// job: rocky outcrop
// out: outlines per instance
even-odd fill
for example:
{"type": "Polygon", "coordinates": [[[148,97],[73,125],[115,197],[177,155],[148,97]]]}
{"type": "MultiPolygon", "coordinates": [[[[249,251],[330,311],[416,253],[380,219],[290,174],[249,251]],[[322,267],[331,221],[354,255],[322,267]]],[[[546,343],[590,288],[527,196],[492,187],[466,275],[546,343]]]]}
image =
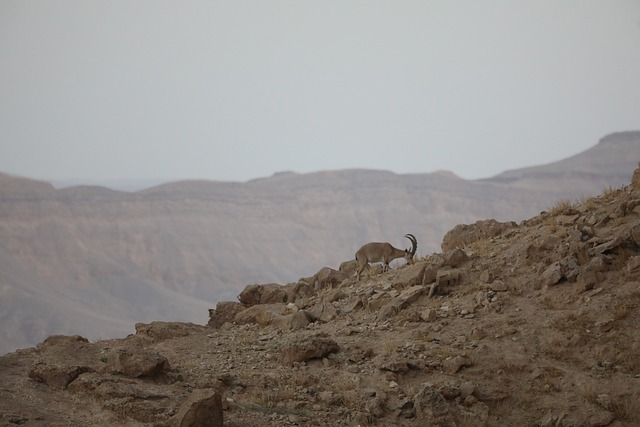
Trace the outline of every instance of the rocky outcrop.
{"type": "Polygon", "coordinates": [[[515,222],[500,222],[493,219],[487,220],[480,220],[472,224],[461,224],[457,225],[451,230],[446,233],[441,244],[442,251],[445,253],[452,250],[464,247],[480,240],[485,240],[499,235],[507,230],[517,226],[515,222]]]}

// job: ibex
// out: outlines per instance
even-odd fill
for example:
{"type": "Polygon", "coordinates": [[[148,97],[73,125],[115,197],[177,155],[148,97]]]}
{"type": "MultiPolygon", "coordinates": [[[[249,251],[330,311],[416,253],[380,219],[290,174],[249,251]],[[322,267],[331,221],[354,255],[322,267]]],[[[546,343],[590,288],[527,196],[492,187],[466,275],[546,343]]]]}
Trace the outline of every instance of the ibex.
{"type": "Polygon", "coordinates": [[[364,245],[357,251],[355,255],[357,267],[356,268],[356,278],[360,281],[360,276],[369,263],[379,262],[383,262],[383,271],[388,271],[390,261],[400,258],[405,258],[408,264],[412,264],[417,248],[417,239],[411,234],[406,234],[404,237],[408,238],[412,244],[412,249],[398,249],[394,247],[390,243],[384,242],[371,242],[364,245]]]}

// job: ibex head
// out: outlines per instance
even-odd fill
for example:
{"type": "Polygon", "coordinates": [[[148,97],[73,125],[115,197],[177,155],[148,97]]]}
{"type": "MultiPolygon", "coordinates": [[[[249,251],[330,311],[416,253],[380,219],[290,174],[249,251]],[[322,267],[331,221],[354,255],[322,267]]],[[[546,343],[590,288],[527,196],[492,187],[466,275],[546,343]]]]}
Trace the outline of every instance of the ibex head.
{"type": "Polygon", "coordinates": [[[383,271],[389,270],[389,262],[395,259],[404,258],[408,264],[412,264],[415,260],[413,259],[417,249],[417,240],[413,234],[406,234],[405,237],[411,241],[412,248],[403,250],[395,248],[391,244],[384,242],[371,242],[364,245],[356,252],[355,256],[357,264],[356,272],[356,276],[359,281],[361,274],[369,263],[378,262],[383,262],[383,271]]]}

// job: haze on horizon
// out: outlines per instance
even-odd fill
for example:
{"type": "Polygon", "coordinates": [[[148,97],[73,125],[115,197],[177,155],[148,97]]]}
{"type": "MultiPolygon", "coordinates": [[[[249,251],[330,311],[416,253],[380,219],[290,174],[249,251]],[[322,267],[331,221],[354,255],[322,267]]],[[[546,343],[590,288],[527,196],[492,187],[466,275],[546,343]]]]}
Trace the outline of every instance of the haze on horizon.
{"type": "Polygon", "coordinates": [[[600,0],[446,1],[245,1],[241,2],[73,1],[4,0],[0,6],[0,172],[47,180],[124,180],[201,178],[228,181],[244,181],[282,171],[306,172],[352,168],[384,169],[399,173],[420,173],[446,169],[468,179],[488,177],[509,169],[548,163],[582,152],[611,132],[640,129],[640,3],[636,0],[600,0]]]}

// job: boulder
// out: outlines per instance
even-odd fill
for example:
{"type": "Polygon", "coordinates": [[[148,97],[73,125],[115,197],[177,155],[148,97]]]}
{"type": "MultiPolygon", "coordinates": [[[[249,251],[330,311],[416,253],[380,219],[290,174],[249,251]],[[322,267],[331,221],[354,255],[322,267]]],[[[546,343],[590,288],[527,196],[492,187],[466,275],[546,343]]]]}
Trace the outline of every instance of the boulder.
{"type": "Polygon", "coordinates": [[[307,309],[308,314],[315,320],[319,320],[323,322],[328,322],[334,319],[338,316],[338,312],[336,308],[332,304],[328,303],[320,302],[307,309]]]}
{"type": "Polygon", "coordinates": [[[445,253],[445,259],[443,265],[449,267],[456,268],[461,266],[468,261],[469,258],[465,251],[459,248],[455,248],[449,252],[445,253]]]}
{"type": "Polygon", "coordinates": [[[195,389],[181,406],[179,411],[172,419],[172,425],[176,427],[223,427],[223,417],[222,398],[220,393],[213,389],[195,389]]]}
{"type": "Polygon", "coordinates": [[[233,323],[237,314],[246,308],[245,306],[238,302],[228,301],[217,302],[216,309],[209,309],[209,320],[207,326],[215,328],[219,328],[226,323],[233,323]]]}
{"type": "Polygon", "coordinates": [[[155,351],[138,348],[127,348],[113,349],[107,352],[105,370],[110,373],[123,375],[130,378],[149,377],[153,377],[158,375],[169,368],[169,362],[165,357],[155,351]]]}
{"type": "Polygon", "coordinates": [[[313,277],[312,282],[315,289],[322,289],[328,287],[334,287],[339,285],[345,280],[349,278],[346,272],[335,270],[329,267],[324,267],[316,273],[313,277]]]}
{"type": "Polygon", "coordinates": [[[539,278],[539,282],[541,287],[550,286],[557,284],[564,276],[562,266],[560,262],[555,262],[545,269],[539,278]]]}
{"type": "Polygon", "coordinates": [[[306,328],[314,319],[310,314],[303,310],[299,310],[292,314],[290,316],[287,323],[287,330],[298,330],[306,328]]]}
{"type": "Polygon", "coordinates": [[[47,363],[37,363],[29,369],[28,376],[33,380],[47,384],[50,388],[60,390],[66,389],[72,381],[74,381],[80,374],[93,370],[89,367],[79,366],[67,366],[55,363],[51,364],[47,363]]]}
{"type": "Polygon", "coordinates": [[[289,364],[296,362],[302,362],[318,358],[323,358],[339,350],[338,344],[333,340],[321,334],[320,334],[300,339],[292,339],[288,345],[283,346],[282,350],[283,362],[289,364]]]}
{"type": "Polygon", "coordinates": [[[239,301],[246,306],[252,306],[262,304],[273,304],[293,302],[301,298],[307,297],[314,294],[313,288],[309,284],[302,282],[292,283],[283,286],[275,283],[269,284],[259,284],[247,285],[244,289],[238,296],[239,301]]]}
{"type": "Polygon", "coordinates": [[[461,355],[458,355],[453,357],[448,358],[442,363],[443,370],[450,374],[456,373],[464,367],[471,366],[471,362],[469,358],[461,355]]]}
{"type": "Polygon", "coordinates": [[[246,286],[243,290],[238,296],[238,300],[243,304],[247,306],[252,306],[260,304],[260,297],[262,290],[262,285],[255,284],[251,284],[246,286]]]}
{"type": "Polygon", "coordinates": [[[309,297],[315,295],[316,292],[314,291],[313,286],[303,282],[299,282],[295,283],[291,283],[284,286],[283,288],[287,296],[286,302],[295,302],[301,299],[309,297]]]}
{"type": "Polygon", "coordinates": [[[194,333],[202,331],[203,326],[190,323],[155,321],[149,324],[141,323],[135,323],[136,335],[143,336],[151,338],[155,341],[161,341],[169,339],[187,336],[194,333]]]}
{"type": "Polygon", "coordinates": [[[455,285],[460,279],[461,275],[461,271],[458,269],[442,269],[438,271],[436,277],[436,286],[440,286],[455,285]]]}
{"type": "Polygon", "coordinates": [[[255,305],[237,313],[234,319],[234,322],[241,325],[246,324],[256,324],[263,327],[270,324],[278,317],[282,317],[281,312],[283,308],[282,305],[264,304],[262,305],[255,305]]]}
{"type": "Polygon", "coordinates": [[[61,346],[74,345],[80,343],[88,343],[88,339],[78,335],[69,336],[65,335],[51,335],[45,339],[42,343],[38,344],[38,348],[48,347],[53,346],[61,346]]]}
{"type": "Polygon", "coordinates": [[[354,258],[353,260],[345,261],[341,263],[339,267],[339,271],[343,273],[348,277],[353,277],[355,274],[357,266],[357,262],[354,258]]]}

